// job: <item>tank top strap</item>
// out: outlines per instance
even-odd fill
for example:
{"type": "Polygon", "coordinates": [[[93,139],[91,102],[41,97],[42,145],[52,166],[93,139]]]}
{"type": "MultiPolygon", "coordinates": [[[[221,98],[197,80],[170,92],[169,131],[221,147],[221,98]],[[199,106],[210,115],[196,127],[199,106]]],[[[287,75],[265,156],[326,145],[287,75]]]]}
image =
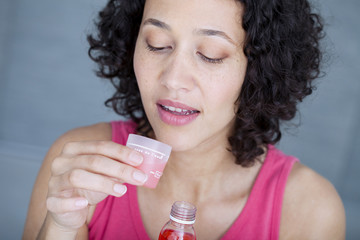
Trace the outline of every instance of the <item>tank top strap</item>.
{"type": "Polygon", "coordinates": [[[126,144],[127,138],[129,133],[134,133],[137,125],[132,121],[113,121],[111,122],[112,130],[112,141],[124,145],[126,144]]]}
{"type": "Polygon", "coordinates": [[[274,240],[279,238],[279,233],[281,216],[281,212],[284,192],[287,180],[293,165],[299,159],[284,154],[273,146],[269,144],[267,155],[259,172],[249,196],[245,205],[241,213],[230,228],[227,233],[223,236],[222,240],[237,239],[237,236],[241,236],[249,240],[255,240],[270,239],[274,240]]]}

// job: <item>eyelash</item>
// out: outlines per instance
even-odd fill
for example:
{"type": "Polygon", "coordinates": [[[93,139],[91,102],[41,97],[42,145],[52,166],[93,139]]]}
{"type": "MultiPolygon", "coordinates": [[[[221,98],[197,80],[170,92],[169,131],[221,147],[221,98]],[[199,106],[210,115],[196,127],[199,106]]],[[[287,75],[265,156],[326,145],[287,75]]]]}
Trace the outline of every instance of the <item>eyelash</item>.
{"type": "Polygon", "coordinates": [[[152,45],[147,44],[147,47],[146,47],[149,51],[154,52],[160,51],[166,49],[163,47],[159,48],[151,46],[152,45]]]}
{"type": "Polygon", "coordinates": [[[200,58],[207,62],[214,64],[219,64],[223,63],[223,58],[209,58],[204,55],[200,53],[197,54],[201,57],[200,58]]]}
{"type": "MultiPolygon", "coordinates": [[[[215,64],[219,64],[223,63],[223,58],[209,58],[202,54],[198,52],[198,54],[202,60],[203,60],[209,63],[215,64]]],[[[147,49],[148,50],[152,52],[156,52],[166,49],[165,47],[161,47],[161,48],[154,47],[149,44],[148,43],[146,47],[147,49]]]]}

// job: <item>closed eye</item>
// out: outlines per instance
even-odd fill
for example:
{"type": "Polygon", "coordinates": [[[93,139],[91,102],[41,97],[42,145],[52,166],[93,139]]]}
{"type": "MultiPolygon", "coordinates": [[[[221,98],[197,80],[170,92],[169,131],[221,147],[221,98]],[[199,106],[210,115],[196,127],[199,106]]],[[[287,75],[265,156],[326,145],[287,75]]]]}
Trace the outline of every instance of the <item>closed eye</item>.
{"type": "Polygon", "coordinates": [[[223,63],[224,58],[210,58],[206,56],[199,52],[198,53],[198,54],[202,60],[206,61],[207,62],[215,64],[219,64],[223,63]]]}
{"type": "Polygon", "coordinates": [[[163,50],[167,48],[168,47],[156,47],[152,46],[149,44],[148,43],[146,47],[149,51],[154,52],[155,52],[163,50]]]}

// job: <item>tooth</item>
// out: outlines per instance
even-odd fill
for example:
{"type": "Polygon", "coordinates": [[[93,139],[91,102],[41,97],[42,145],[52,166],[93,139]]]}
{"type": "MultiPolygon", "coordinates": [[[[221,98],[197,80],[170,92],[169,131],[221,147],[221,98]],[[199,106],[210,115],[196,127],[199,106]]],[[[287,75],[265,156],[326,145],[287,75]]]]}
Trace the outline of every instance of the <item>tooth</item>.
{"type": "Polygon", "coordinates": [[[168,106],[170,107],[167,108],[171,111],[175,111],[175,107],[168,106]]]}
{"type": "Polygon", "coordinates": [[[179,108],[176,108],[175,111],[181,113],[183,110],[179,108]]]}

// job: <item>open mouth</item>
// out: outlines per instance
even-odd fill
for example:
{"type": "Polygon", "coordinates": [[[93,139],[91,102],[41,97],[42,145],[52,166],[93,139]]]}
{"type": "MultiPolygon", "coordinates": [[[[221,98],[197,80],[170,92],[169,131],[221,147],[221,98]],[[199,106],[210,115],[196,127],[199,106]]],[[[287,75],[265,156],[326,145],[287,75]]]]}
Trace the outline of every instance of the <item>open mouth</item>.
{"type": "Polygon", "coordinates": [[[159,104],[160,107],[167,112],[169,112],[175,115],[183,116],[187,116],[193,114],[199,113],[199,111],[197,110],[192,110],[184,109],[176,107],[159,104]]]}
{"type": "Polygon", "coordinates": [[[165,123],[169,125],[176,126],[183,126],[189,124],[198,118],[198,117],[201,113],[200,111],[192,107],[180,102],[174,102],[170,100],[164,99],[162,99],[157,102],[157,106],[160,119],[165,123]]]}

